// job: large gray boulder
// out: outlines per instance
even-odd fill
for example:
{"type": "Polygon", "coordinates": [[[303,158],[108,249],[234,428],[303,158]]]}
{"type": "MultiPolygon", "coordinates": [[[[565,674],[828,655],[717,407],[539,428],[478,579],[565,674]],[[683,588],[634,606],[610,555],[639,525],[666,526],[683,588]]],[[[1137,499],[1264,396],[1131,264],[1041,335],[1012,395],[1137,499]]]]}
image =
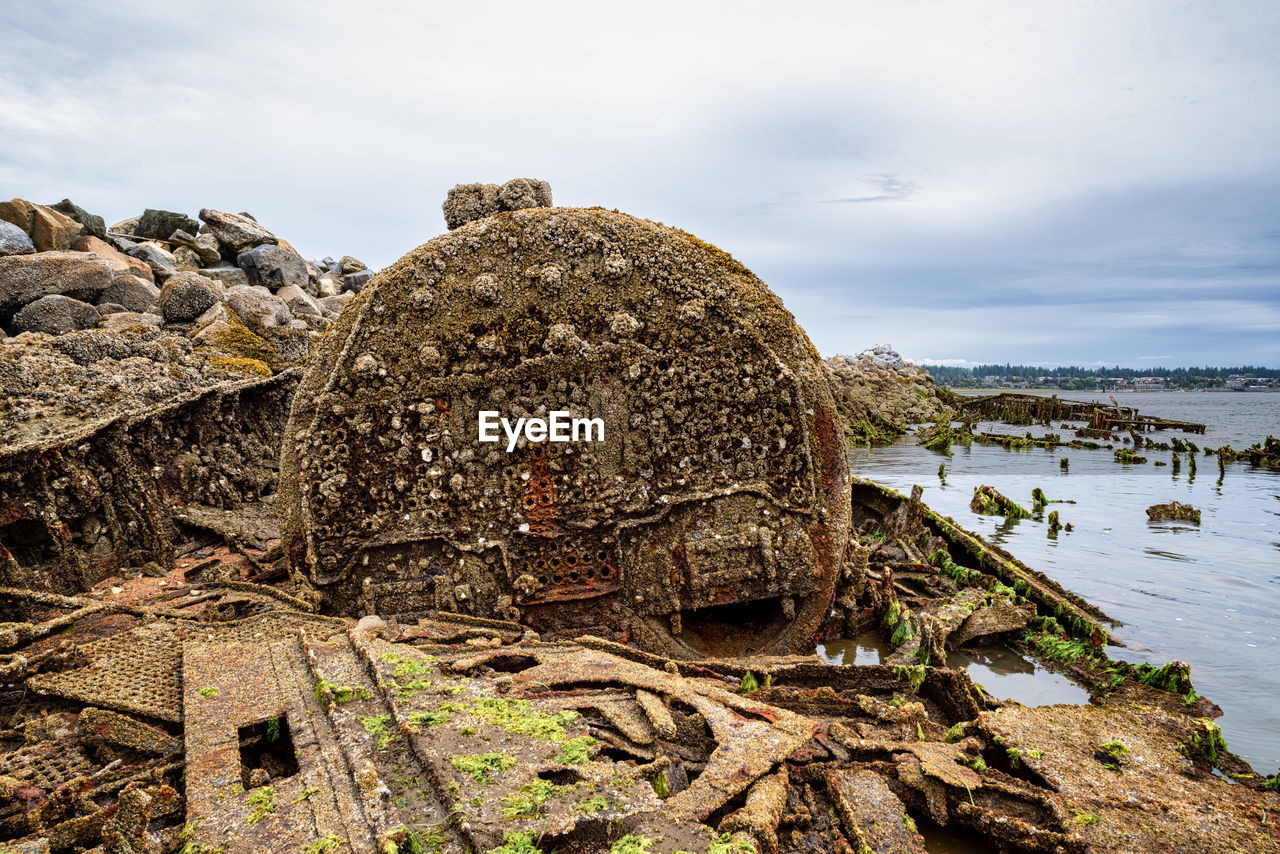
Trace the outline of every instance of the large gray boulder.
{"type": "Polygon", "coordinates": [[[199,214],[200,219],[205,223],[222,246],[237,253],[264,244],[275,244],[279,241],[273,234],[248,216],[209,209],[202,209],[199,214]]]}
{"type": "Polygon", "coordinates": [[[153,239],[168,240],[174,232],[180,230],[193,233],[199,229],[199,223],[185,214],[162,210],[146,209],[139,219],[132,233],[136,236],[153,239]]]}
{"type": "Polygon", "coordinates": [[[0,220],[0,257],[13,255],[30,254],[35,252],[35,247],[29,235],[19,227],[5,220],[0,220]]]}
{"type": "Polygon", "coordinates": [[[287,285],[294,285],[304,288],[309,284],[309,277],[304,259],[280,245],[261,245],[241,253],[237,257],[237,265],[244,270],[251,284],[264,285],[274,290],[287,285]]]}
{"type": "Polygon", "coordinates": [[[152,283],[134,275],[117,274],[111,285],[99,295],[98,306],[109,303],[114,303],[122,306],[124,310],[134,312],[144,312],[157,304],[162,291],[152,283]]]}
{"type": "Polygon", "coordinates": [[[346,290],[358,293],[362,291],[366,284],[372,279],[373,275],[372,271],[366,270],[346,275],[342,277],[343,286],[346,290]]]}
{"type": "Polygon", "coordinates": [[[99,320],[98,310],[92,305],[66,296],[54,294],[44,296],[26,305],[13,316],[11,326],[15,332],[40,332],[55,335],[96,327],[99,320]]]}
{"type": "Polygon", "coordinates": [[[294,317],[285,301],[272,293],[264,286],[237,286],[230,289],[227,296],[228,307],[247,325],[256,332],[277,327],[287,326],[294,317]]]}
{"type": "Polygon", "coordinates": [[[60,202],[49,207],[69,217],[83,226],[83,233],[105,241],[107,235],[104,217],[91,214],[68,199],[64,199],[60,202]]]}
{"type": "Polygon", "coordinates": [[[93,302],[112,282],[112,264],[93,255],[68,250],[0,257],[0,320],[6,319],[23,306],[47,295],[58,294],[93,302]]]}
{"type": "Polygon", "coordinates": [[[182,323],[193,321],[223,298],[222,289],[218,282],[193,272],[179,272],[168,278],[161,290],[157,301],[161,313],[167,322],[182,323]]]}

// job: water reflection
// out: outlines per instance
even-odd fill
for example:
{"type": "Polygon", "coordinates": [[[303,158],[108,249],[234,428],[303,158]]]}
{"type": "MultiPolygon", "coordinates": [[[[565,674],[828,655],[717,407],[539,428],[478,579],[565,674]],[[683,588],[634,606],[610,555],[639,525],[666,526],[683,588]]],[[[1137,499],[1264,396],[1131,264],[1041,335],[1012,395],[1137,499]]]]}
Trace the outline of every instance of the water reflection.
{"type": "MultiPolygon", "coordinates": [[[[913,483],[925,486],[924,500],[934,510],[995,541],[1037,571],[1041,571],[1122,622],[1113,633],[1132,650],[1146,650],[1135,658],[1159,665],[1171,660],[1189,661],[1198,692],[1220,705],[1226,714],[1218,721],[1232,750],[1268,772],[1280,764],[1280,669],[1273,665],[1280,638],[1280,519],[1280,473],[1232,462],[1219,486],[1216,459],[1197,455],[1204,477],[1190,478],[1190,458],[1184,456],[1183,479],[1172,479],[1170,469],[1147,464],[1126,467],[1115,464],[1112,450],[1066,449],[1011,452],[991,446],[954,447],[954,457],[945,457],[916,445],[914,436],[892,446],[851,452],[852,471],[909,495],[913,483]],[[1063,523],[1072,522],[1075,531],[1049,539],[1046,522],[1029,517],[1016,526],[999,527],[1003,518],[976,515],[968,508],[975,487],[987,483],[1031,510],[1031,490],[1041,486],[1052,499],[1075,499],[1075,505],[1056,505],[1063,523]],[[1145,508],[1175,499],[1201,509],[1203,525],[1149,525],[1145,508]],[[937,477],[939,462],[946,464],[945,482],[937,477]],[[1071,461],[1065,473],[1058,463],[1065,456],[1071,461]]],[[[1125,400],[1152,415],[1209,424],[1208,435],[1179,437],[1203,446],[1247,447],[1280,425],[1280,394],[1169,393],[1139,394],[1125,400]]],[[[1144,449],[1147,458],[1170,460],[1171,453],[1144,449]]],[[[1178,433],[1151,434],[1155,441],[1171,441],[1178,433]]],[[[1004,427],[1004,431],[1019,436],[1029,428],[1004,427]]],[[[995,694],[1013,693],[988,685],[995,694]]],[[[1065,440],[1072,432],[1059,428],[1065,440]]]]}
{"type": "Polygon", "coordinates": [[[868,631],[860,634],[853,639],[838,639],[817,645],[816,651],[828,664],[835,665],[847,664],[864,665],[878,665],[892,654],[892,648],[874,631],[868,631]]]}
{"type": "Polygon", "coordinates": [[[1152,548],[1146,548],[1143,552],[1146,554],[1167,559],[1184,562],[1190,562],[1191,558],[1183,554],[1152,548]]]}
{"type": "Polygon", "coordinates": [[[949,667],[966,669],[973,680],[981,685],[988,694],[1001,699],[1011,699],[1029,707],[1062,703],[1081,704],[1089,702],[1089,693],[1065,677],[1042,666],[1004,645],[992,644],[965,650],[955,650],[948,655],[947,663],[949,667]]]}
{"type": "Polygon", "coordinates": [[[916,817],[917,828],[924,840],[924,850],[930,854],[995,854],[999,849],[983,836],[967,829],[955,826],[944,828],[927,819],[916,817]]]}

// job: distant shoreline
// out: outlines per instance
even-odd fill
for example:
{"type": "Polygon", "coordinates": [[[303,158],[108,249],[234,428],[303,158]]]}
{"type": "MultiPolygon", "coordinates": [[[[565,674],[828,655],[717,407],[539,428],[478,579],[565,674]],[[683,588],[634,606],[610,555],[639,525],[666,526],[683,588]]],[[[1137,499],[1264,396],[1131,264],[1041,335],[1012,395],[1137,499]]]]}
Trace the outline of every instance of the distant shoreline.
{"type": "Polygon", "coordinates": [[[1085,389],[1077,390],[1058,389],[1050,387],[1022,388],[992,387],[962,387],[946,386],[953,392],[960,395],[971,394],[1022,393],[1030,394],[1039,393],[1064,394],[1086,394],[1105,395],[1150,394],[1166,392],[1193,393],[1227,393],[1231,394],[1280,393],[1280,388],[1264,389],[1245,389],[1237,390],[1221,388],[1203,389],[1162,388],[1158,389],[1143,389],[1089,390],[1085,389]]]}

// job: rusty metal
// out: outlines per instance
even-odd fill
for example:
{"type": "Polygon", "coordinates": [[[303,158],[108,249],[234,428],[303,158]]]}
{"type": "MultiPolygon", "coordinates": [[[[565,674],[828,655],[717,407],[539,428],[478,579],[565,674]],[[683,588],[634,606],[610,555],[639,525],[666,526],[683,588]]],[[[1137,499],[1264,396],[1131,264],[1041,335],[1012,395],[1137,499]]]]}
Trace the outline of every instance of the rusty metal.
{"type": "Polygon", "coordinates": [[[805,649],[821,629],[841,566],[848,525],[848,466],[821,360],[768,287],[729,256],[678,230],[601,209],[536,208],[480,219],[425,244],[374,279],[324,340],[295,399],[281,459],[286,548],[295,577],[329,613],[421,616],[437,609],[519,620],[545,633],[592,631],[679,656],[724,652],[790,652],[805,649]],[[484,444],[477,437],[480,410],[517,418],[559,410],[604,421],[603,442],[484,444]]]}

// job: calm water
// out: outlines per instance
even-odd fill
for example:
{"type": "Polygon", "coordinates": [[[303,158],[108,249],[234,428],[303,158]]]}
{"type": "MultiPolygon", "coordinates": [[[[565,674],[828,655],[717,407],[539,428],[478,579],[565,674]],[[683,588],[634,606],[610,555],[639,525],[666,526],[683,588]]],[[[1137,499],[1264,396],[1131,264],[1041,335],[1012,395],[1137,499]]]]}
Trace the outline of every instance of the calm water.
{"type": "MultiPolygon", "coordinates": [[[[1280,764],[1280,523],[1280,475],[1239,463],[1229,465],[1221,485],[1216,458],[1198,456],[1198,474],[1192,479],[1185,453],[1180,474],[1151,463],[1171,460],[1172,452],[1146,451],[1147,465],[1118,465],[1107,450],[1007,451],[998,447],[953,448],[952,458],[923,449],[910,436],[890,447],[853,451],[852,471],[905,492],[918,482],[928,505],[1002,546],[1123,622],[1114,633],[1127,647],[1110,649],[1114,657],[1160,664],[1177,658],[1189,662],[1198,691],[1223,707],[1222,726],[1230,747],[1262,773],[1274,773],[1280,764]],[[1077,502],[1051,505],[1075,530],[1050,540],[1042,514],[1016,521],[974,514],[967,508],[974,488],[987,483],[1030,509],[1032,488],[1040,486],[1049,498],[1077,502]],[[1144,511],[1149,505],[1177,500],[1201,509],[1202,524],[1149,522],[1144,511]],[[1069,473],[1063,474],[1058,463],[1062,456],[1070,457],[1069,473]],[[936,475],[939,462],[947,465],[945,485],[936,475]]],[[[1239,450],[1280,431],[1280,394],[1151,392],[1115,395],[1122,406],[1135,406],[1144,414],[1208,424],[1204,437],[1166,431],[1148,434],[1157,442],[1176,435],[1213,448],[1228,443],[1239,450]]],[[[986,680],[979,666],[998,676],[1016,664],[987,650],[969,665],[971,674],[994,693],[1035,703],[986,680]]],[[[1042,435],[1046,429],[983,424],[981,429],[1042,435]]],[[[1061,395],[1076,400],[1107,399],[1096,394],[1061,395]]]]}

